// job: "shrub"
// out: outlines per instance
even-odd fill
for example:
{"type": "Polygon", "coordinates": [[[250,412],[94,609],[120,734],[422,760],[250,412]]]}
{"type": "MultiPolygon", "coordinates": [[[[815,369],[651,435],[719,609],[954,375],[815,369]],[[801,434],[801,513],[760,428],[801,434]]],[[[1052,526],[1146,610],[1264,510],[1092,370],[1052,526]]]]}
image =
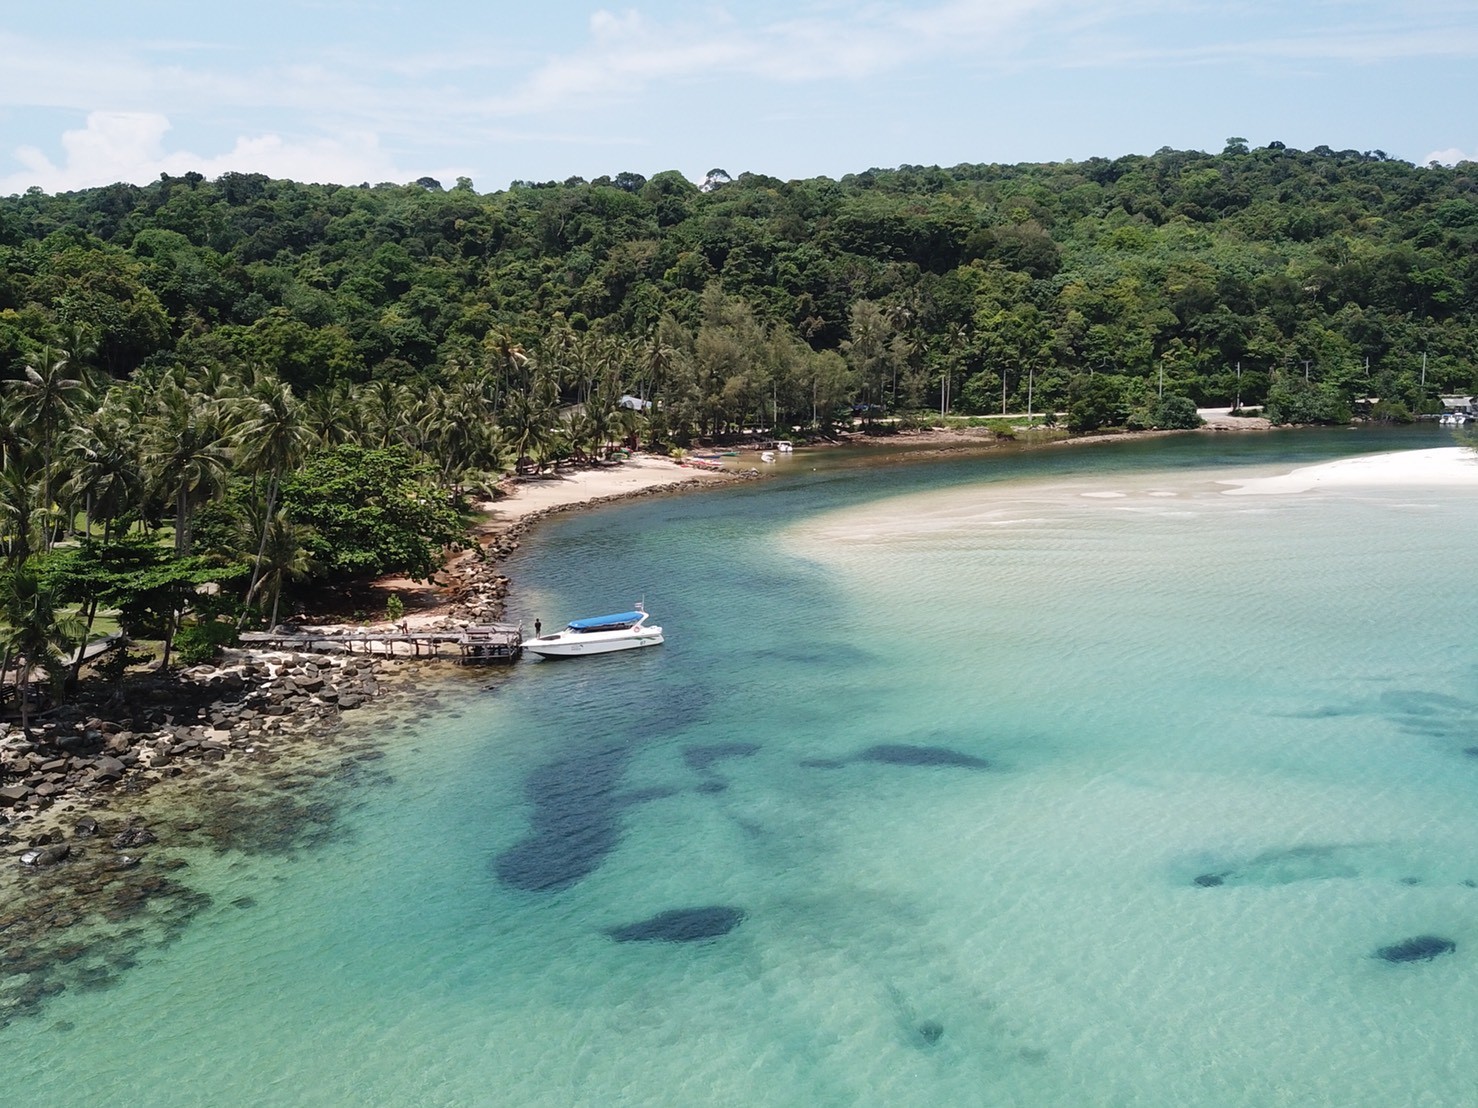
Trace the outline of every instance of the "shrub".
{"type": "Polygon", "coordinates": [[[233,644],[238,640],[234,624],[216,619],[184,625],[174,638],[174,648],[182,664],[189,666],[204,664],[213,660],[224,646],[233,644]]]}

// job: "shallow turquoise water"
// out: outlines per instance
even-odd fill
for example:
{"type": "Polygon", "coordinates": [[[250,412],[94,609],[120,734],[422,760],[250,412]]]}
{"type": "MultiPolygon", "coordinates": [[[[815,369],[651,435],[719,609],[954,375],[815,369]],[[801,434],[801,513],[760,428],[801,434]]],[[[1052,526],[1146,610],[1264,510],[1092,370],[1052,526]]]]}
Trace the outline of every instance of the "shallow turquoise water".
{"type": "Polygon", "coordinates": [[[191,857],[190,878],[215,899],[181,940],[152,952],[111,990],[57,997],[42,1016],[0,1031],[7,1097],[22,1104],[844,1104],[1363,1105],[1472,1103],[1469,1035],[1478,999],[1478,723],[1471,648],[1478,523],[1467,492],[1336,492],[1272,498],[1226,497],[1217,481],[1364,451],[1447,444],[1434,432],[1172,438],[1168,440],[908,465],[802,455],[766,485],[635,504],[548,524],[513,564],[521,616],[551,624],[646,599],[669,642],[638,654],[520,665],[512,678],[425,722],[384,761],[396,784],[362,793],[331,844],[292,858],[191,857]],[[705,943],[616,943],[607,932],[676,908],[740,908],[739,927],[705,943]],[[1424,933],[1454,940],[1455,953],[1403,966],[1372,958],[1376,948],[1424,933]]]}

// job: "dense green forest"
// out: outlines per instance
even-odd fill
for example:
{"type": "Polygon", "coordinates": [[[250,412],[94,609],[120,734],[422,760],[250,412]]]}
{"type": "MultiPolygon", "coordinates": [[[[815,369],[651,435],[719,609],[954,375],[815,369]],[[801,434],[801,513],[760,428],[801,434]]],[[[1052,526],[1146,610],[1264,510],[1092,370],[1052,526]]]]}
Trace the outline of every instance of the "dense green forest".
{"type": "MultiPolygon", "coordinates": [[[[599,454],[622,440],[667,447],[750,428],[787,435],[859,416],[880,428],[937,417],[1037,411],[1079,430],[1193,423],[1195,405],[1264,405],[1275,420],[1342,421],[1373,397],[1375,417],[1399,419],[1434,410],[1439,392],[1478,390],[1478,165],[1416,167],[1378,152],[1291,149],[1230,139],[1220,155],[1183,150],[1066,164],[915,166],[796,181],[712,170],[700,187],[677,172],[514,184],[482,195],[468,181],[346,186],[301,184],[249,174],[167,176],[152,184],[0,198],[0,361],[6,430],[0,516],[13,607],[18,582],[94,608],[105,576],[116,608],[141,569],[138,534],[170,537],[173,562],[153,569],[179,591],[228,562],[239,567],[239,596],[266,619],[291,580],[394,569],[427,572],[429,551],[449,530],[445,517],[346,520],[323,488],[375,486],[380,504],[445,503],[513,468],[599,454]],[[387,473],[425,496],[384,488],[387,473]]],[[[176,610],[177,597],[152,602],[155,624],[176,610]]]]}
{"type": "Polygon", "coordinates": [[[330,388],[342,410],[348,392],[383,383],[454,391],[478,383],[499,423],[514,395],[537,394],[537,405],[582,402],[602,389],[657,400],[658,436],[675,440],[755,424],[811,422],[855,401],[898,411],[935,408],[977,414],[1034,407],[1067,410],[1086,378],[1112,399],[1106,422],[1120,421],[1152,391],[1223,405],[1241,400],[1262,403],[1276,384],[1325,386],[1344,400],[1373,394],[1415,410],[1437,390],[1473,390],[1478,357],[1478,166],[1418,168],[1374,152],[1256,148],[1234,138],[1219,156],[1183,151],[1054,165],[910,167],[794,182],[714,170],[700,189],[678,173],[533,183],[479,196],[469,182],[345,187],[295,184],[254,175],[188,176],[53,196],[35,193],[0,201],[0,363],[10,377],[81,330],[96,348],[91,363],[113,377],[266,367],[304,398],[330,388]]]}

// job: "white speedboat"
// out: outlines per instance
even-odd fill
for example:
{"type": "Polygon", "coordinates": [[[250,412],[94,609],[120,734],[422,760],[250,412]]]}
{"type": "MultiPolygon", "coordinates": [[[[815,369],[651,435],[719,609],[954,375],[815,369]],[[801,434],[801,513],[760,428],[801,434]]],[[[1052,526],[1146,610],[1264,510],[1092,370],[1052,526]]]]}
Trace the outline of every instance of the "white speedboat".
{"type": "Polygon", "coordinates": [[[524,641],[523,648],[544,657],[562,657],[604,653],[657,645],[664,642],[661,627],[647,625],[648,615],[639,605],[637,610],[571,621],[562,631],[524,641]]]}

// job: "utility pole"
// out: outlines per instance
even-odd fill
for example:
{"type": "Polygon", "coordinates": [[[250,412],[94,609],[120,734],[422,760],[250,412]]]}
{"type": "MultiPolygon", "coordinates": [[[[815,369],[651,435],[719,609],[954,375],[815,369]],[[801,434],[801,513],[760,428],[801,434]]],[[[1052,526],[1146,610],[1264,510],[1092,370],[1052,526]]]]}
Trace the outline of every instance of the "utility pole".
{"type": "Polygon", "coordinates": [[[1309,380],[1310,368],[1310,359],[1304,359],[1305,373],[1305,378],[1306,384],[1309,380]]]}
{"type": "Polygon", "coordinates": [[[1033,397],[1034,367],[1029,367],[1028,407],[1028,426],[1030,426],[1032,419],[1033,397]]]}
{"type": "Polygon", "coordinates": [[[1425,386],[1425,377],[1427,365],[1427,353],[1424,351],[1422,358],[1421,375],[1420,383],[1423,390],[1425,386]]]}
{"type": "Polygon", "coordinates": [[[1240,397],[1240,388],[1241,368],[1240,359],[1236,365],[1236,396],[1233,410],[1240,410],[1241,406],[1240,397]]]}

